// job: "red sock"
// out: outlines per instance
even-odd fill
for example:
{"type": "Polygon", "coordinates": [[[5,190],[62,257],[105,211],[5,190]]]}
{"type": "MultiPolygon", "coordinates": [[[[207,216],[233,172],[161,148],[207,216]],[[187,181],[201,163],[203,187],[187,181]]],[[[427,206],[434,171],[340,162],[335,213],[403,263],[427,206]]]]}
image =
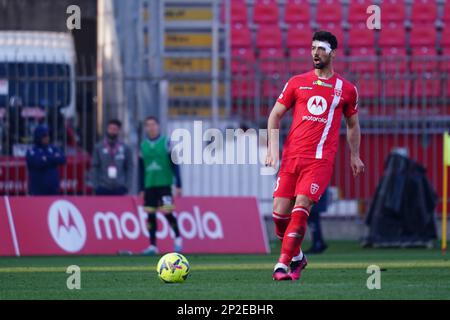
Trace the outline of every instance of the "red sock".
{"type": "Polygon", "coordinates": [[[291,219],[291,215],[281,215],[275,212],[273,212],[272,216],[275,224],[275,233],[278,239],[283,240],[284,235],[287,228],[291,219]]]}
{"type": "Polygon", "coordinates": [[[297,206],[293,208],[291,216],[291,220],[286,230],[286,235],[283,239],[280,258],[279,258],[278,262],[288,265],[291,261],[293,257],[299,254],[300,247],[305,235],[307,226],[307,220],[309,216],[309,211],[305,207],[297,206]]]}

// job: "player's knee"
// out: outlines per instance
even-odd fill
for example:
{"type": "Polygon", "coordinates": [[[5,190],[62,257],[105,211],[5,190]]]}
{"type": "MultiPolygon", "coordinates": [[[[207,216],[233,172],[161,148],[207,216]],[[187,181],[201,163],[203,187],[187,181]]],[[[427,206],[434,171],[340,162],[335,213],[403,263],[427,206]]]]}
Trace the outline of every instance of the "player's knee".
{"type": "Polygon", "coordinates": [[[312,206],[314,203],[310,198],[304,195],[299,195],[296,197],[295,206],[301,206],[305,208],[309,211],[311,210],[312,206]]]}
{"type": "Polygon", "coordinates": [[[292,202],[290,199],[284,198],[274,198],[273,207],[273,211],[281,215],[288,215],[291,213],[292,207],[292,202]]]}

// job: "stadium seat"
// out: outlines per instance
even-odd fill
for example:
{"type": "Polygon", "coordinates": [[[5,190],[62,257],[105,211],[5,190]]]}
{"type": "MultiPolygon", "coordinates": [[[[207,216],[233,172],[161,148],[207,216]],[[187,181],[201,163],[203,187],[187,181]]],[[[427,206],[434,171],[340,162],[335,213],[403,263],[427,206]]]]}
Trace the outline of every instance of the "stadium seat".
{"type": "Polygon", "coordinates": [[[280,94],[282,90],[285,83],[284,81],[281,81],[281,78],[275,77],[269,77],[261,81],[262,82],[261,93],[263,97],[268,98],[276,99],[280,94]]]}
{"type": "Polygon", "coordinates": [[[402,98],[410,96],[411,86],[411,75],[407,73],[397,73],[395,74],[388,74],[385,78],[380,80],[380,94],[387,98],[402,98]]]}
{"type": "Polygon", "coordinates": [[[232,78],[231,91],[233,99],[246,99],[253,98],[255,95],[255,85],[256,81],[254,77],[244,76],[238,76],[232,78]]]}
{"type": "Polygon", "coordinates": [[[413,24],[410,35],[410,43],[411,47],[422,46],[426,46],[435,48],[436,44],[437,34],[436,30],[434,26],[429,24],[413,24]]]}
{"type": "Polygon", "coordinates": [[[416,0],[412,3],[411,16],[411,21],[413,24],[419,22],[435,22],[437,18],[437,9],[436,0],[416,0]]]}
{"type": "MultiPolygon", "coordinates": [[[[448,46],[442,48],[442,54],[441,58],[442,60],[440,64],[440,68],[441,70],[446,72],[450,72],[450,46],[448,46]]],[[[450,79],[449,80],[450,82],[450,79]]]]}
{"type": "Polygon", "coordinates": [[[287,43],[286,43],[288,48],[308,48],[308,50],[311,46],[312,30],[311,32],[310,28],[303,24],[296,24],[296,25],[289,27],[287,31],[287,43]]]}
{"type": "Polygon", "coordinates": [[[253,21],[258,24],[273,24],[278,23],[279,17],[279,11],[278,4],[276,0],[255,0],[254,6],[253,17],[253,21]]]}
{"type": "Polygon", "coordinates": [[[405,31],[402,24],[391,23],[387,26],[383,26],[380,31],[379,46],[382,47],[405,47],[406,40],[406,36],[405,31]]]}
{"type": "Polygon", "coordinates": [[[251,33],[247,25],[242,24],[238,23],[240,24],[233,24],[231,28],[231,47],[234,48],[248,48],[252,46],[251,41],[251,33]]]}
{"type": "MultiPolygon", "coordinates": [[[[249,23],[248,22],[247,4],[246,4],[245,0],[234,0],[229,2],[231,7],[230,18],[232,24],[240,23],[245,24],[249,23]]],[[[221,21],[225,23],[226,17],[225,10],[225,6],[223,3],[221,11],[221,21]]]]}
{"type": "Polygon", "coordinates": [[[446,1],[444,5],[443,16],[443,21],[449,23],[450,23],[450,1],[446,1]]]}
{"type": "Polygon", "coordinates": [[[359,97],[363,99],[366,98],[374,98],[379,96],[379,82],[375,74],[371,73],[360,73],[362,74],[358,74],[357,78],[353,81],[357,88],[359,97]]]}
{"type": "Polygon", "coordinates": [[[444,49],[446,48],[450,48],[450,20],[446,27],[442,31],[440,44],[440,48],[444,49]]]}
{"type": "Polygon", "coordinates": [[[256,47],[260,49],[263,48],[281,48],[282,44],[282,36],[281,31],[277,23],[273,25],[260,25],[257,31],[256,38],[256,47]]]}
{"type": "Polygon", "coordinates": [[[375,41],[375,31],[367,28],[365,24],[358,24],[358,25],[351,27],[349,31],[349,37],[347,46],[351,48],[354,47],[374,47],[375,41]]]}
{"type": "Polygon", "coordinates": [[[368,7],[369,6],[373,4],[373,1],[367,0],[353,0],[355,1],[350,1],[348,8],[348,22],[351,24],[356,23],[365,22],[369,16],[366,11],[368,7]]]}
{"type": "Polygon", "coordinates": [[[249,48],[233,48],[232,51],[231,68],[232,74],[247,74],[251,71],[253,66],[255,62],[254,50],[249,48]]]}
{"type": "Polygon", "coordinates": [[[284,55],[282,49],[270,48],[268,49],[262,49],[260,52],[259,59],[261,71],[262,73],[267,75],[280,74],[285,74],[287,70],[286,69],[286,63],[284,55]]]}
{"type": "Polygon", "coordinates": [[[417,74],[413,82],[412,89],[412,96],[416,98],[422,98],[424,97],[428,98],[433,97],[437,97],[441,95],[441,86],[442,82],[440,78],[438,73],[432,72],[423,73],[417,74]]]}
{"type": "Polygon", "coordinates": [[[316,8],[316,23],[321,24],[331,22],[338,24],[341,24],[342,20],[342,4],[337,0],[318,0],[316,8]]]}
{"type": "Polygon", "coordinates": [[[349,67],[352,72],[366,73],[371,72],[375,72],[377,69],[377,59],[376,52],[373,46],[371,47],[358,47],[352,48],[351,52],[350,59],[349,67]]]}
{"type": "Polygon", "coordinates": [[[408,69],[408,58],[404,47],[387,47],[382,49],[382,57],[380,63],[380,72],[390,74],[401,73],[405,73],[408,69]]]}
{"type": "Polygon", "coordinates": [[[340,74],[347,70],[347,63],[343,58],[342,60],[343,55],[339,54],[334,61],[333,64],[334,71],[335,71],[340,74]]]}
{"type": "Polygon", "coordinates": [[[292,74],[301,74],[311,70],[312,68],[311,52],[309,47],[307,48],[301,48],[293,49],[289,50],[289,73],[292,74]]]}
{"type": "Polygon", "coordinates": [[[412,53],[411,60],[411,71],[416,72],[428,72],[437,71],[439,64],[437,60],[437,56],[436,51],[434,47],[428,47],[422,46],[424,47],[413,47],[411,53],[412,53]]]}
{"type": "Polygon", "coordinates": [[[384,0],[380,5],[381,10],[382,14],[382,18],[383,24],[388,24],[393,22],[398,23],[402,23],[405,21],[406,15],[406,10],[404,2],[404,0],[384,0]]]}
{"type": "Polygon", "coordinates": [[[308,0],[289,0],[286,2],[285,9],[284,20],[286,23],[293,24],[303,23],[304,24],[310,24],[310,8],[308,0]]]}

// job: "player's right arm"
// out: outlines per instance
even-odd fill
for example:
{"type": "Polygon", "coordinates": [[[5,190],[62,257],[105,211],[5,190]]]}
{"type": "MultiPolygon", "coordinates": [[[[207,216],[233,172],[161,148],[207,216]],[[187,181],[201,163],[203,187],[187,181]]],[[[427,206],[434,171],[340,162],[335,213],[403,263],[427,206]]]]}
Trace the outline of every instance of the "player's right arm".
{"type": "Polygon", "coordinates": [[[288,109],[281,103],[277,101],[274,106],[269,116],[267,128],[268,128],[268,150],[265,164],[274,168],[276,168],[279,160],[279,133],[280,123],[282,118],[288,109]]]}
{"type": "Polygon", "coordinates": [[[282,92],[278,98],[269,116],[267,128],[268,128],[268,150],[266,158],[266,166],[270,166],[276,169],[278,164],[279,158],[279,135],[280,121],[287,111],[291,108],[294,103],[295,99],[295,81],[291,78],[285,85],[282,92]]]}

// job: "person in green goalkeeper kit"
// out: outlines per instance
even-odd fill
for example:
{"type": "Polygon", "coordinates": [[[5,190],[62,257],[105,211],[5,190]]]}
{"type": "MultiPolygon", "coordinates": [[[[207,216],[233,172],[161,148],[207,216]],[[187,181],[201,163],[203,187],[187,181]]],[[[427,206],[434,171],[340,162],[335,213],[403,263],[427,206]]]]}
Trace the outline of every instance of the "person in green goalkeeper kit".
{"type": "Polygon", "coordinates": [[[182,242],[176,218],[173,214],[174,206],[172,192],[172,187],[175,179],[175,196],[181,196],[181,180],[179,166],[173,162],[171,157],[170,142],[168,138],[160,133],[160,128],[158,118],[150,116],[145,119],[145,127],[146,137],[140,146],[139,173],[139,184],[140,196],[144,201],[144,208],[148,215],[148,225],[150,245],[143,252],[143,254],[151,255],[159,253],[157,246],[157,241],[156,237],[157,225],[156,212],[158,211],[164,214],[175,234],[174,247],[175,252],[182,252],[182,242]]]}

